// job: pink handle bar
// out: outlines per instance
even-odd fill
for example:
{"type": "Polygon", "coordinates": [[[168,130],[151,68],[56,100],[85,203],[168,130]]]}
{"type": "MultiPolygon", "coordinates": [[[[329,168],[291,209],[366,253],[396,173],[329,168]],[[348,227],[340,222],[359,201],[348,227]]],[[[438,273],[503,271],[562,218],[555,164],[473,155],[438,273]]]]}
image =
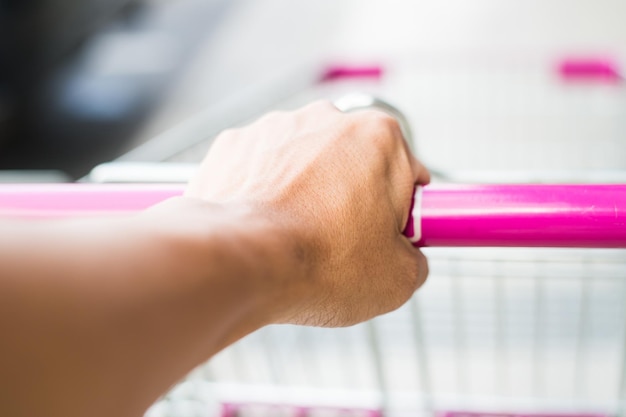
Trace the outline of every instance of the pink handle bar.
{"type": "Polygon", "coordinates": [[[467,186],[448,186],[426,187],[423,192],[421,212],[422,237],[416,246],[504,246],[539,247],[626,248],[626,185],[499,185],[467,186]]]}
{"type": "MultiPolygon", "coordinates": [[[[414,203],[421,205],[420,224],[421,238],[415,246],[494,246],[551,247],[626,248],[626,185],[432,185],[424,188],[420,199],[414,203]]],[[[95,185],[89,184],[21,185],[0,185],[0,215],[27,218],[46,218],[136,212],[171,197],[182,195],[183,185],[95,185]]]]}

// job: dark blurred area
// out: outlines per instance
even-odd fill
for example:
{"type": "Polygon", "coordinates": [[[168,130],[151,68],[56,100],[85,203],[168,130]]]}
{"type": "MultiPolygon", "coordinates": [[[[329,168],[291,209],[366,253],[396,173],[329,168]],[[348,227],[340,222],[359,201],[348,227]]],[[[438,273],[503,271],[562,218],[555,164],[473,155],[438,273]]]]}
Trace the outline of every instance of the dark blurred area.
{"type": "Polygon", "coordinates": [[[149,0],[0,0],[0,169],[60,170],[77,179],[98,163],[112,159],[124,151],[129,140],[150,114],[155,104],[185,67],[197,46],[207,37],[229,2],[222,0],[183,0],[172,2],[149,0]]]}

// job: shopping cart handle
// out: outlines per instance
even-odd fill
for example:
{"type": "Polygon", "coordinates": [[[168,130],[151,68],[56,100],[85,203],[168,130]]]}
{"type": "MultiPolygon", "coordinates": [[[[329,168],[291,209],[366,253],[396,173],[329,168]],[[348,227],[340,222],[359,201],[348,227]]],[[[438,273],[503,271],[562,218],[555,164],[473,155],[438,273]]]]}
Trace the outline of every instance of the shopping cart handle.
{"type": "MultiPolygon", "coordinates": [[[[417,246],[472,246],[626,248],[626,185],[430,185],[417,192],[406,233],[417,246]]],[[[136,212],[171,197],[182,195],[184,185],[164,185],[142,184],[127,185],[99,184],[53,184],[39,185],[15,184],[0,186],[0,215],[25,218],[49,218],[136,212]]]]}
{"type": "Polygon", "coordinates": [[[415,246],[571,247],[596,248],[626,248],[626,185],[437,185],[424,188],[419,206],[421,235],[415,246]]]}

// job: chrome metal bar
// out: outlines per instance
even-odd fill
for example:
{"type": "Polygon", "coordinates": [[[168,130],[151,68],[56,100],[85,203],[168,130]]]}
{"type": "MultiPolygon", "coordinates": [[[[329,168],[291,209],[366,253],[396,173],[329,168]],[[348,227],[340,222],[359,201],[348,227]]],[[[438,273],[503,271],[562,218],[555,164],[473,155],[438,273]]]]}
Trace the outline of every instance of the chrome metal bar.
{"type": "Polygon", "coordinates": [[[432,387],[430,370],[426,346],[426,342],[422,324],[423,320],[420,308],[419,297],[417,294],[412,297],[410,303],[412,318],[412,324],[416,351],[415,349],[417,368],[417,373],[422,391],[423,395],[423,407],[426,414],[430,416],[434,415],[434,402],[432,396],[432,387]]]}
{"type": "Polygon", "coordinates": [[[373,364],[378,388],[381,394],[381,407],[384,415],[388,415],[390,408],[390,391],[385,372],[384,361],[384,356],[381,349],[380,342],[380,338],[376,326],[376,318],[367,322],[366,326],[368,338],[368,343],[373,364]]]}

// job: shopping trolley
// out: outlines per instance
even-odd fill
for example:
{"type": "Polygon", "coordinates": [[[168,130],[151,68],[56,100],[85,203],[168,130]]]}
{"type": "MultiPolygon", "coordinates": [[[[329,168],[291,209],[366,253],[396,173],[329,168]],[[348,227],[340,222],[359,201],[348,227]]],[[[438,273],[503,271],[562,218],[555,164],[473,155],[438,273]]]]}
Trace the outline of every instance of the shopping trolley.
{"type": "MultiPolygon", "coordinates": [[[[348,329],[321,329],[274,325],[253,334],[199,367],[149,411],[150,416],[177,416],[210,415],[212,410],[225,416],[294,415],[431,415],[438,412],[450,417],[473,416],[494,413],[517,415],[595,415],[622,414],[626,399],[626,254],[623,249],[545,248],[452,248],[424,248],[430,262],[431,275],[426,285],[405,306],[393,313],[348,329]],[[220,402],[219,411],[209,407],[220,402]]],[[[524,150],[519,150],[510,165],[517,170],[495,170],[480,158],[487,144],[478,142],[473,163],[491,172],[458,172],[442,162],[440,149],[418,141],[418,150],[447,182],[569,182],[626,183],[619,152],[602,162],[593,152],[583,156],[587,148],[575,149],[558,171],[542,172],[541,160],[524,161],[524,150]],[[610,167],[610,171],[581,172],[576,165],[582,161],[581,168],[610,167]],[[519,170],[522,163],[531,167],[526,173],[519,170]]],[[[91,181],[137,181],[136,176],[154,169],[153,164],[143,165],[140,149],[120,163],[95,169],[91,181]]],[[[205,136],[193,143],[186,138],[183,146],[153,159],[179,162],[198,161],[210,142],[205,136]]],[[[188,164],[162,166],[156,168],[155,177],[170,169],[171,178],[184,179],[194,171],[188,164]]],[[[397,100],[413,121],[413,111],[421,107],[398,94],[397,100]]],[[[618,234],[621,212],[614,208],[612,221],[607,205],[602,212],[618,234]]],[[[400,75],[385,85],[393,92],[395,86],[417,83],[400,75]]],[[[447,185],[437,192],[468,192],[468,188],[447,185]]],[[[180,186],[158,187],[158,192],[180,193],[180,186]]],[[[607,196],[624,190],[616,186],[605,185],[607,196]]],[[[610,132],[610,149],[619,150],[621,145],[610,132]]],[[[625,115],[620,106],[609,109],[617,119],[625,115]]],[[[149,145],[145,149],[152,159],[159,151],[149,145]]],[[[612,246],[619,247],[623,235],[615,235],[612,246]]],[[[485,128],[486,124],[467,130],[467,135],[485,128]]],[[[432,126],[416,123],[427,135],[432,126]]],[[[552,114],[553,119],[566,119],[572,115],[552,114]]],[[[116,184],[118,192],[133,190],[116,184]]],[[[465,169],[469,162],[453,160],[465,169]]],[[[588,239],[579,246],[595,246],[588,239]]],[[[501,81],[511,82],[506,73],[501,81]]],[[[422,236],[429,236],[425,224],[422,236]]],[[[567,184],[558,188],[567,193],[567,184]]],[[[503,121],[495,122],[498,131],[503,121]]],[[[427,209],[420,216],[427,219],[427,209]]],[[[502,149],[499,145],[490,154],[502,149]]]]}

